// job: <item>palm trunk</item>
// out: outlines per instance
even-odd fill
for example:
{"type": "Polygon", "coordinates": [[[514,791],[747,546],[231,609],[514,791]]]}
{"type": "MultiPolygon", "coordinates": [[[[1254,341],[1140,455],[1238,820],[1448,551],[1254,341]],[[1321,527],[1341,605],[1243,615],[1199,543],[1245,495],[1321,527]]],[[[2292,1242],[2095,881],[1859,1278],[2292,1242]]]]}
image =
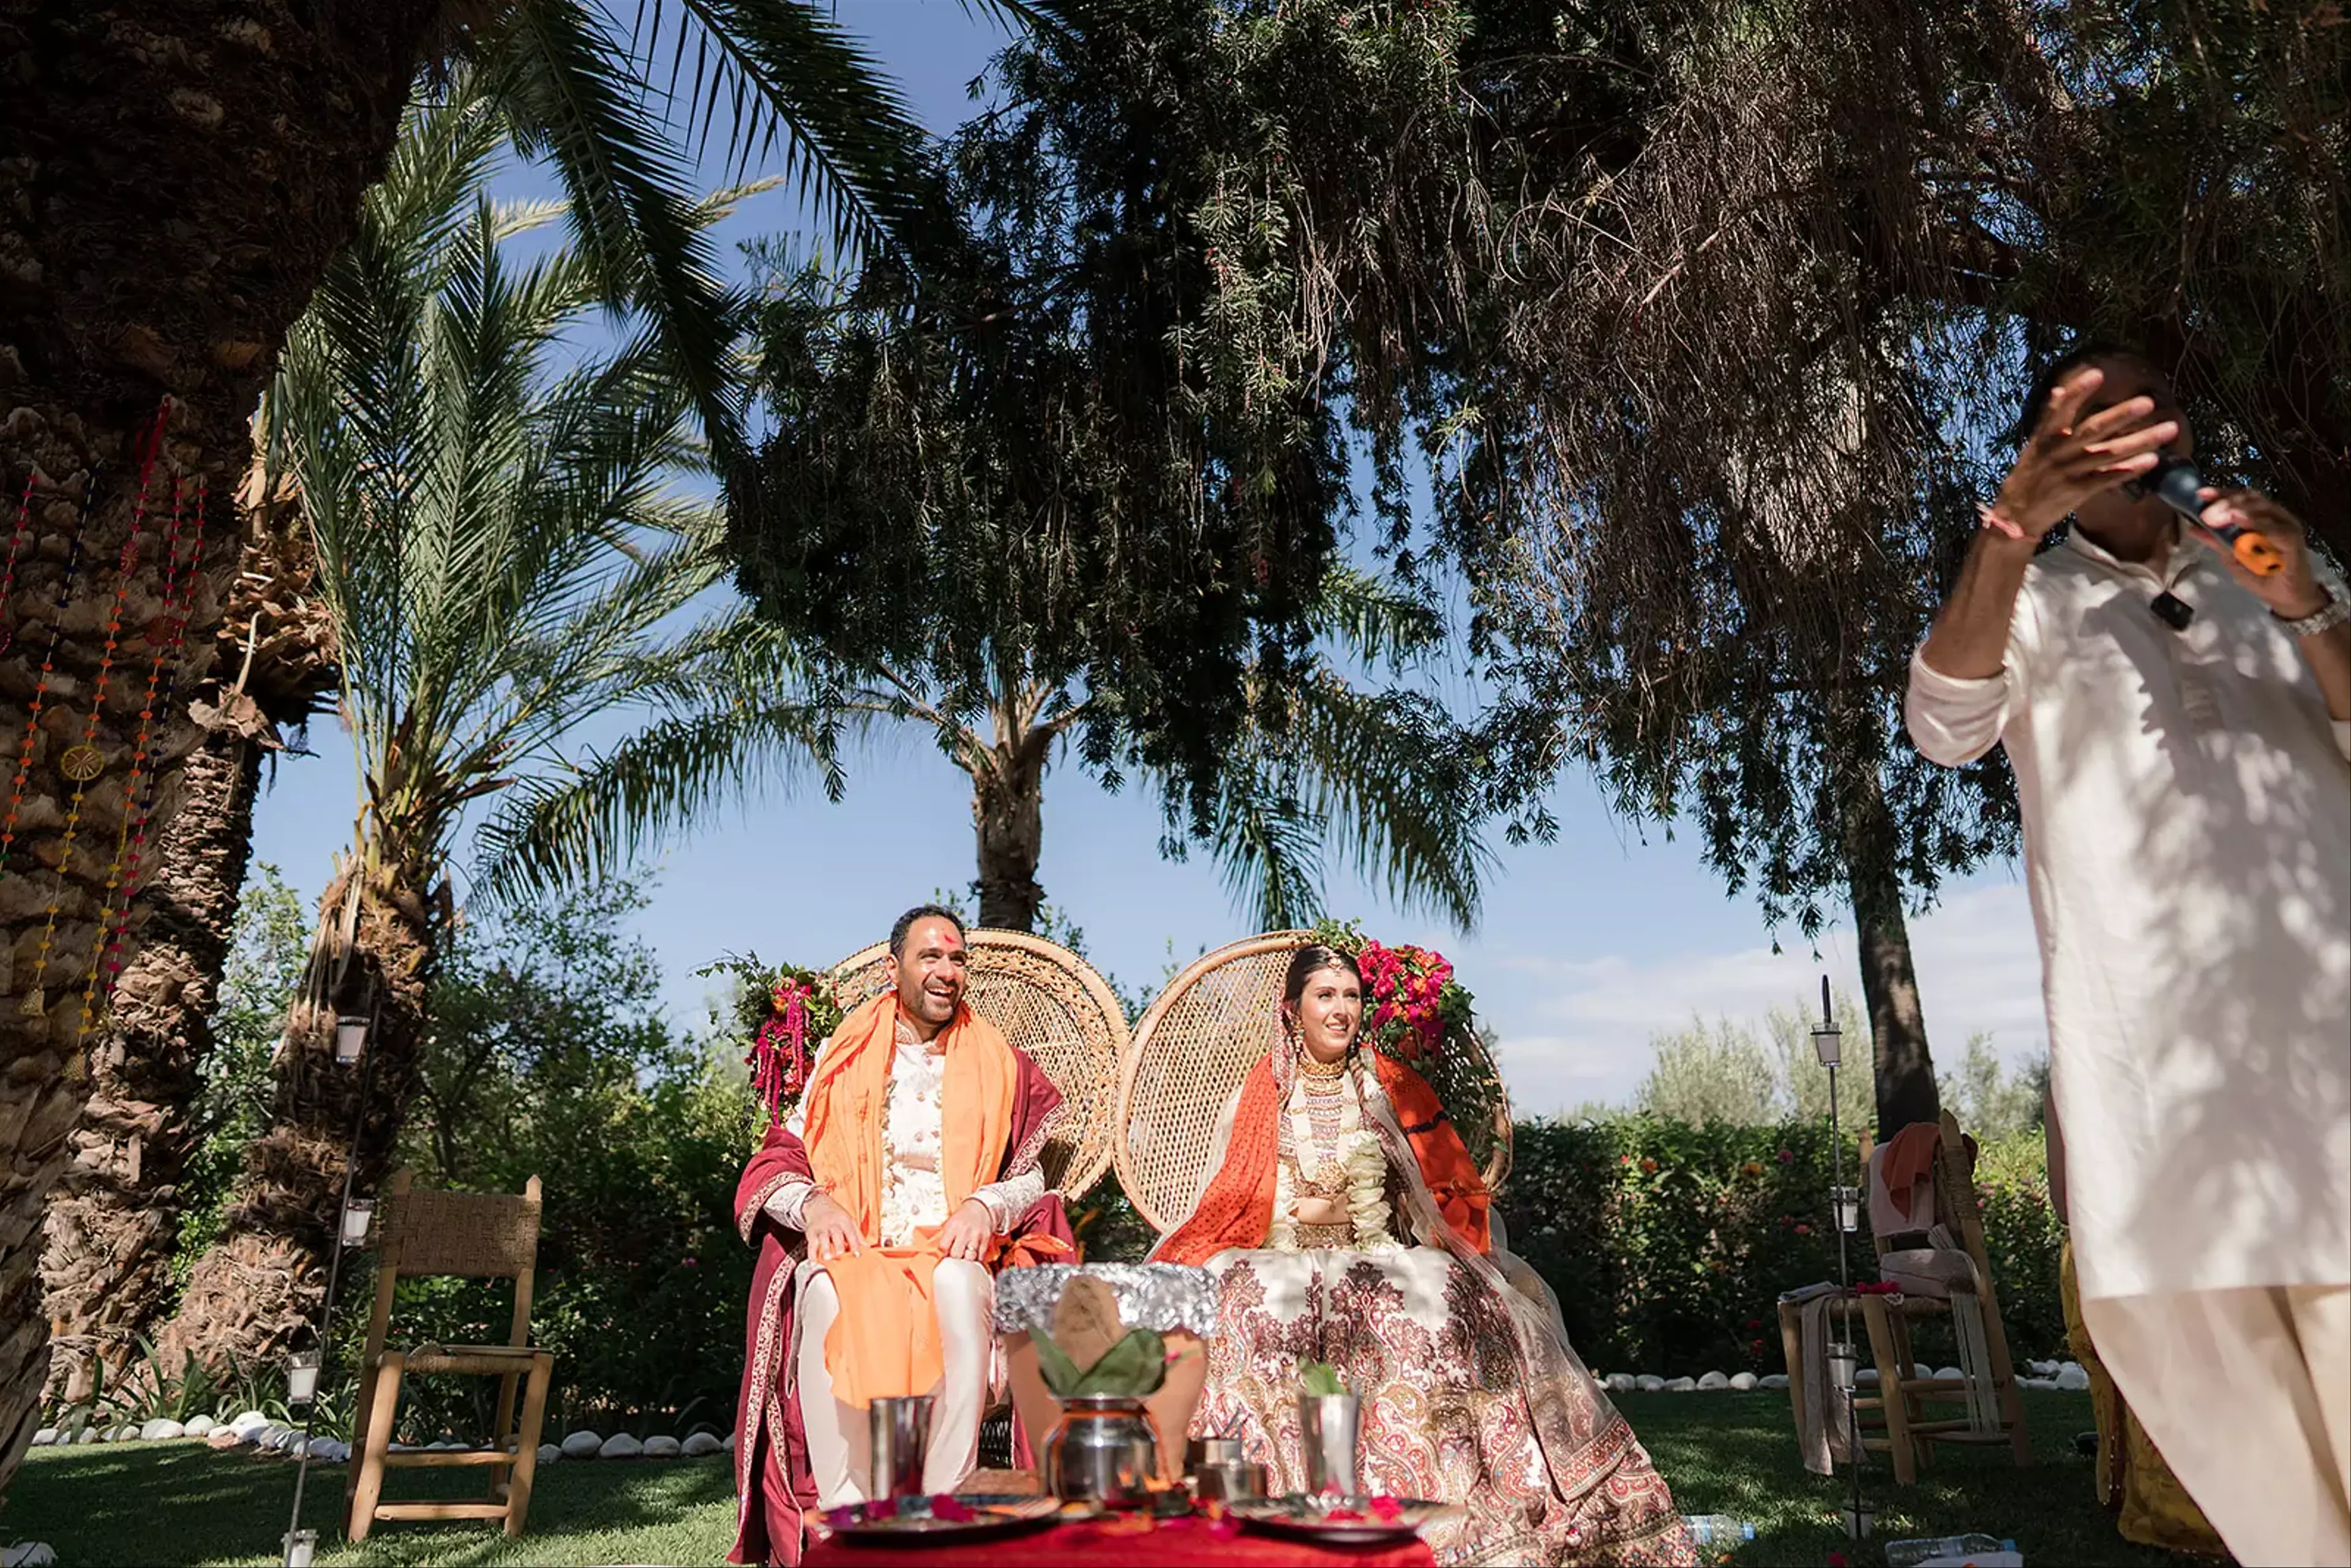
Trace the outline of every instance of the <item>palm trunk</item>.
{"type": "Polygon", "coordinates": [[[334,677],[329,625],[308,591],[316,558],[297,512],[279,497],[271,505],[247,504],[236,593],[223,625],[215,673],[190,705],[204,737],[183,768],[181,810],[153,847],[155,873],[131,900],[132,923],[143,944],[122,970],[102,1042],[89,1056],[90,1094],[67,1172],[50,1198],[42,1270],[53,1346],[49,1394],[78,1403],[98,1385],[119,1386],[168,1302],[183,1202],[180,1184],[190,1154],[189,1120],[205,1056],[249,854],[254,805],[264,753],[280,747],[277,727],[304,721],[334,677]]]}
{"type": "Polygon", "coordinates": [[[1878,1138],[1882,1141],[1907,1125],[1939,1116],[1939,1101],[1907,934],[1902,886],[1891,858],[1896,829],[1874,768],[1858,771],[1847,792],[1847,860],[1865,999],[1872,1026],[1878,1138]]]}
{"type": "Polygon", "coordinates": [[[994,744],[984,746],[969,736],[964,747],[974,782],[973,811],[977,838],[980,925],[985,927],[1033,932],[1045,897],[1036,874],[1041,852],[1041,812],[1043,779],[1055,729],[1037,724],[1038,693],[999,697],[992,708],[994,744]]]}
{"type": "MultiPolygon", "coordinates": [[[[197,1262],[161,1346],[167,1365],[187,1355],[213,1365],[258,1366],[289,1346],[309,1343],[337,1239],[347,1163],[355,1194],[371,1196],[392,1169],[402,1119],[420,1074],[428,977],[440,934],[423,898],[370,879],[361,883],[350,963],[341,984],[315,1013],[298,1004],[277,1060],[271,1126],[247,1148],[218,1241],[197,1262]],[[364,1065],[340,1066],[333,1058],[337,1014],[371,1016],[364,1065]]],[[[350,883],[340,877],[322,902],[322,930],[330,941],[350,883]]]]}
{"type": "MultiPolygon", "coordinates": [[[[132,555],[136,441],[166,393],[176,400],[160,471],[203,482],[224,509],[249,448],[246,424],[283,336],[352,227],[359,196],[388,156],[426,27],[440,8],[433,0],[374,0],[299,7],[246,0],[0,0],[0,57],[10,63],[0,122],[0,492],[10,505],[35,481],[32,520],[0,606],[12,645],[0,661],[0,755],[26,759],[0,893],[0,1489],[28,1447],[48,1360],[37,1270],[42,1214],[90,1088],[84,1063],[97,1021],[83,1015],[89,975],[101,962],[110,863],[138,795],[129,789],[135,765],[152,768],[157,810],[149,839],[166,830],[183,791],[180,768],[201,737],[177,703],[155,714],[137,760],[145,670],[163,613],[154,530],[132,555]],[[102,766],[76,815],[59,759],[86,737],[102,766]],[[96,679],[111,634],[117,664],[100,705],[96,679]],[[82,567],[68,592],[68,560],[82,567]]],[[[235,555],[234,530],[214,526],[194,564],[186,646],[208,653],[235,555]]],[[[200,655],[173,673],[181,695],[204,674],[200,655]]]]}

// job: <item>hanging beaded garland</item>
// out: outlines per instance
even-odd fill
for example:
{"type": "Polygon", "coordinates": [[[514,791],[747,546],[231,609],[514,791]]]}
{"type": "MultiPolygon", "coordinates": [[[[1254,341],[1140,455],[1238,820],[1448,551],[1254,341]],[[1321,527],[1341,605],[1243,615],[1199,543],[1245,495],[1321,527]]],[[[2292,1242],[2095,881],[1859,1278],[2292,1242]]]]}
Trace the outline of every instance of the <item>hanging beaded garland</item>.
{"type": "Polygon", "coordinates": [[[188,624],[192,617],[208,507],[208,491],[201,476],[196,489],[194,522],[183,560],[175,547],[181,528],[181,487],[175,478],[172,535],[175,546],[169,552],[162,611],[146,632],[153,651],[126,791],[126,812],[106,884],[108,905],[100,911],[99,936],[85,983],[78,1040],[92,1030],[118,980],[160,776],[150,749],[156,715],[172,711],[188,624]]]}
{"type": "MultiPolygon", "coordinates": [[[[30,505],[35,487],[34,473],[28,469],[5,566],[0,571],[0,613],[11,601],[19,559],[30,535],[30,505]]],[[[14,624],[0,624],[0,654],[5,654],[13,643],[16,630],[14,624]]]]}
{"type": "MultiPolygon", "coordinates": [[[[79,743],[67,749],[58,759],[59,769],[75,787],[68,803],[54,885],[36,956],[35,970],[20,1008],[23,1014],[36,1016],[47,1013],[45,984],[73,862],[89,785],[104,772],[105,758],[95,744],[120,638],[124,605],[140,558],[152,488],[153,470],[172,407],[168,398],[159,410],[141,449],[131,527],[118,560],[118,580],[107,619],[102,653],[79,743]]],[[[37,738],[37,709],[20,767],[20,779],[37,738]]],[[[68,1076],[80,1077],[83,1065],[78,1053],[68,1063],[68,1076]]],[[[59,604],[59,627],[61,631],[64,603],[59,604]]]]}

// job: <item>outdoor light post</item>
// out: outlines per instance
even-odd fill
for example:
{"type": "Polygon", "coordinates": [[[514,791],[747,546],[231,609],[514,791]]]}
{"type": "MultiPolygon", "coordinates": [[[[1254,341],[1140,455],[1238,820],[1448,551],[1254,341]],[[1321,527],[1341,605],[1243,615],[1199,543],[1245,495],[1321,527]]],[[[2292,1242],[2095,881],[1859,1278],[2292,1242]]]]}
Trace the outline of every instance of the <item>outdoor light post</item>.
{"type": "Polygon", "coordinates": [[[1828,976],[1822,976],[1822,1020],[1810,1031],[1813,1048],[1829,1078],[1832,1155],[1832,1220],[1838,1244],[1841,1322],[1841,1339],[1828,1348],[1832,1378],[1844,1393],[1853,1495],[1845,1518],[1850,1539],[1865,1539],[1870,1530],[1870,1512],[1862,1500],[1861,1465],[1864,1456],[1856,1406],[1858,1362],[1852,1330],[1853,1293],[1850,1276],[1847,1234],[1858,1225],[1859,1189],[1848,1190],[1842,1177],[1842,1139],[1837,1083],[1841,1055],[1841,1031],[1835,1023],[1828,976]]]}

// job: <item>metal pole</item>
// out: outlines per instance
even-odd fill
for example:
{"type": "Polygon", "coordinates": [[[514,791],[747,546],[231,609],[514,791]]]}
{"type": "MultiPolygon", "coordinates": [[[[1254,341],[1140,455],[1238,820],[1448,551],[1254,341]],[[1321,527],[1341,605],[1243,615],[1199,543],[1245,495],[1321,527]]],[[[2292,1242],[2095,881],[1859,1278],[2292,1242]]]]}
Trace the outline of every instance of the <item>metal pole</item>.
{"type": "Polygon", "coordinates": [[[319,1380],[306,1411],[286,1549],[289,1560],[294,1534],[298,1531],[318,1409],[325,1390],[332,1315],[339,1285],[343,1245],[341,1234],[342,1213],[350,1206],[355,1177],[358,1148],[364,1131],[364,1120],[371,1088],[381,1005],[381,990],[371,982],[368,1038],[363,1048],[360,1090],[355,1103],[341,1197],[331,1230],[329,1276],[319,1312],[317,1333],[320,1354],[319,1380]]]}

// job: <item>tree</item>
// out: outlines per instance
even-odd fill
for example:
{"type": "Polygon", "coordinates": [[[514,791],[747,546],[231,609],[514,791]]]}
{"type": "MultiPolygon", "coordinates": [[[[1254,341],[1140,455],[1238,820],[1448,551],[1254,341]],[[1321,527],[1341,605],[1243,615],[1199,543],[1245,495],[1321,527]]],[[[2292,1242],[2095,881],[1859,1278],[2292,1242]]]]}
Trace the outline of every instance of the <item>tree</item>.
{"type": "MultiPolygon", "coordinates": [[[[935,253],[919,217],[931,202],[919,131],[818,0],[696,0],[638,9],[629,32],[580,0],[508,0],[459,8],[413,0],[308,6],[8,0],[0,9],[0,56],[11,63],[0,106],[0,382],[11,412],[0,437],[0,486],[23,501],[0,596],[6,635],[46,659],[0,661],[0,729],[19,757],[16,814],[0,832],[0,936],[12,1005],[0,1010],[6,1175],[0,1178],[0,1488],[27,1446],[47,1360],[33,1240],[88,1096],[86,981],[116,956],[134,962],[147,910],[125,910],[94,845],[123,841],[134,815],[160,840],[184,797],[183,764],[204,735],[185,706],[202,682],[235,570],[237,529],[221,520],[251,451],[246,423],[287,332],[356,225],[360,192],[381,172],[420,66],[472,57],[496,79],[517,139],[550,160],[573,198],[569,216],[605,281],[658,313],[720,438],[727,429],[722,299],[698,250],[679,159],[722,119],[744,149],[791,145],[800,176],[860,233],[889,232],[918,257],[935,253]],[[173,607],[141,491],[164,511],[173,486],[213,508],[175,575],[173,607]],[[127,682],[82,707],[109,652],[174,664],[173,696],[144,720],[127,682]],[[78,790],[56,768],[74,745],[88,744],[110,770],[78,790]],[[102,634],[117,598],[130,638],[110,651],[102,634]],[[694,55],[690,93],[673,97],[670,70],[694,55]]],[[[1007,15],[1067,17],[1077,0],[1006,0],[1007,15]]]]}
{"type": "MultiPolygon", "coordinates": [[[[285,1343],[316,1307],[349,1156],[358,1188],[371,1191],[386,1173],[417,1081],[429,988],[456,912],[447,870],[469,805],[526,779],[574,766],[583,727],[634,713],[660,723],[693,722],[789,675],[790,664],[772,633],[704,599],[721,580],[716,513],[674,487],[706,469],[690,428],[694,397],[656,325],[638,315],[609,351],[573,357],[564,338],[605,300],[598,274],[571,246],[523,268],[507,260],[505,239],[554,216],[548,209],[498,210],[482,193],[504,127],[475,78],[459,77],[445,100],[419,111],[385,181],[367,197],[359,231],[294,332],[260,418],[267,462],[294,485],[319,555],[319,586],[342,653],[339,706],[359,762],[360,813],[323,900],[304,981],[275,1060],[270,1126],[248,1146],[220,1239],[196,1265],[164,1348],[249,1360],[285,1343]],[[331,1058],[336,1017],[367,1015],[372,1088],[331,1058]]],[[[705,226],[726,211],[722,198],[693,214],[705,226]]]]}
{"type": "MultiPolygon", "coordinates": [[[[1710,1026],[1696,1017],[1686,1029],[1652,1036],[1653,1066],[1632,1097],[1633,1110],[1698,1125],[1711,1122],[1757,1126],[1789,1120],[1824,1121],[1829,1112],[1828,1072],[1819,1061],[1810,1036],[1818,1020],[1806,1004],[1773,1009],[1761,1023],[1720,1018],[1710,1026]]],[[[1864,1126],[1872,1096],[1857,1071],[1840,1077],[1837,1110],[1846,1128],[1864,1126]]],[[[1855,1037],[1868,1026],[1848,994],[1837,992],[1832,1016],[1847,1037],[1855,1037]]]]}

